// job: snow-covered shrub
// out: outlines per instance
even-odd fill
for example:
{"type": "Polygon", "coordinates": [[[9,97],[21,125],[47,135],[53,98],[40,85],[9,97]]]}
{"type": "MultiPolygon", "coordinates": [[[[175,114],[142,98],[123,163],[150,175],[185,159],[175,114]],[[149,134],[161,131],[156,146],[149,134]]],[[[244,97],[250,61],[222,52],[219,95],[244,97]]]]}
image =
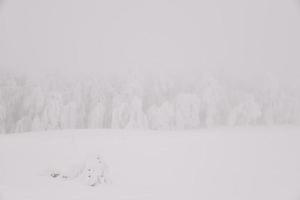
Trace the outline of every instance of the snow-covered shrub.
{"type": "Polygon", "coordinates": [[[106,164],[102,158],[98,155],[95,155],[90,157],[86,159],[84,163],[74,165],[74,164],[69,166],[65,166],[61,168],[53,168],[49,170],[46,171],[46,175],[51,177],[53,178],[57,178],[65,180],[79,180],[82,184],[90,186],[95,186],[101,184],[106,184],[110,183],[110,181],[108,177],[108,168],[106,164]]]}
{"type": "Polygon", "coordinates": [[[102,158],[98,155],[95,157],[93,157],[87,160],[81,175],[81,180],[82,180],[84,184],[91,186],[95,186],[99,184],[105,184],[109,183],[109,181],[107,175],[107,167],[102,158]]]}

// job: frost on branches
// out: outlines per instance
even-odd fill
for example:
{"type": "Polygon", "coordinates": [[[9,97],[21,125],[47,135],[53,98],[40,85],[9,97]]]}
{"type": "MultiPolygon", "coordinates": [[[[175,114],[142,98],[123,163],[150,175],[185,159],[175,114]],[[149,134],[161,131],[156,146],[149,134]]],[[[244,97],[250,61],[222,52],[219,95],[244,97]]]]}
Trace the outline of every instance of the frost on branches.
{"type": "Polygon", "coordinates": [[[0,133],[7,133],[65,129],[75,129],[82,128],[99,129],[103,128],[124,129],[180,130],[220,126],[276,125],[281,124],[300,124],[300,97],[299,90],[296,86],[290,87],[281,87],[274,77],[265,79],[261,84],[248,84],[236,81],[233,85],[229,80],[209,74],[195,74],[194,78],[186,79],[177,79],[170,74],[149,74],[135,73],[121,74],[109,77],[105,76],[83,76],[72,80],[60,75],[50,76],[42,76],[38,78],[16,74],[2,73],[0,77],[0,133]]]}

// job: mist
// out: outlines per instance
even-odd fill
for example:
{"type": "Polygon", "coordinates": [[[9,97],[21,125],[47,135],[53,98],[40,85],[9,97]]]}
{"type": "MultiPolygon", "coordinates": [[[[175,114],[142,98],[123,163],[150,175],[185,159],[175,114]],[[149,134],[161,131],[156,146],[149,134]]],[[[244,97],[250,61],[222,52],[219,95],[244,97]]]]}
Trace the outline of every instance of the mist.
{"type": "Polygon", "coordinates": [[[0,0],[0,200],[51,200],[87,199],[92,200],[132,200],[136,199],[155,200],[180,200],[184,199],[237,200],[245,199],[266,200],[300,200],[300,53],[300,0],[48,0],[0,0]]]}
{"type": "Polygon", "coordinates": [[[151,71],[155,72],[166,71],[188,76],[188,74],[200,74],[208,71],[218,73],[231,78],[252,80],[270,73],[282,81],[295,84],[299,73],[300,31],[300,11],[299,2],[290,0],[285,1],[277,0],[237,0],[223,1],[219,0],[209,1],[157,1],[139,1],[135,0],[127,1],[101,1],[91,0],[84,2],[77,0],[57,0],[49,1],[29,0],[25,1],[13,0],[6,0],[0,4],[0,67],[21,72],[32,73],[40,72],[81,73],[102,73],[126,70],[133,68],[145,72],[151,71]]]}

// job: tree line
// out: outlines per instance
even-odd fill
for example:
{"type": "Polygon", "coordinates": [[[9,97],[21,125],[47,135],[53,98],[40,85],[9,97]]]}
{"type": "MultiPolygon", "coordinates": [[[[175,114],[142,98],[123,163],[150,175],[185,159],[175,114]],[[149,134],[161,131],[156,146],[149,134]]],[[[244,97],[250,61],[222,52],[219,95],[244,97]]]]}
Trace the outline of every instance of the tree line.
{"type": "Polygon", "coordinates": [[[220,79],[216,76],[209,74],[199,75],[188,81],[173,78],[165,74],[149,76],[131,72],[113,77],[100,76],[73,78],[55,74],[35,77],[10,73],[1,73],[0,78],[0,133],[8,133],[65,129],[96,129],[100,128],[113,129],[140,129],[163,130],[175,130],[194,129],[219,126],[242,126],[263,125],[300,124],[300,95],[297,89],[278,86],[271,81],[257,86],[243,86],[243,84],[231,84],[220,79]]]}

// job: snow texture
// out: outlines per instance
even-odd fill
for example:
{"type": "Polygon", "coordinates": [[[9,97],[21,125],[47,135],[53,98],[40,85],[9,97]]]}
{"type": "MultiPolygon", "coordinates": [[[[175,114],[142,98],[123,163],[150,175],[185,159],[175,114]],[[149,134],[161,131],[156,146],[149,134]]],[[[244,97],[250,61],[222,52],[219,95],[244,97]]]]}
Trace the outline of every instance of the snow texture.
{"type": "Polygon", "coordinates": [[[0,192],[1,200],[19,200],[62,199],[66,200],[87,199],[105,199],[109,200],[140,199],[153,200],[178,199],[241,200],[264,200],[268,199],[277,200],[296,200],[300,198],[300,170],[299,147],[300,137],[298,127],[285,127],[263,128],[236,128],[212,129],[197,131],[176,131],[172,132],[164,131],[157,132],[149,131],[128,131],[96,130],[77,130],[30,133],[7,135],[0,135],[0,192]],[[101,184],[107,180],[102,179],[103,171],[110,184],[101,184]]]}

